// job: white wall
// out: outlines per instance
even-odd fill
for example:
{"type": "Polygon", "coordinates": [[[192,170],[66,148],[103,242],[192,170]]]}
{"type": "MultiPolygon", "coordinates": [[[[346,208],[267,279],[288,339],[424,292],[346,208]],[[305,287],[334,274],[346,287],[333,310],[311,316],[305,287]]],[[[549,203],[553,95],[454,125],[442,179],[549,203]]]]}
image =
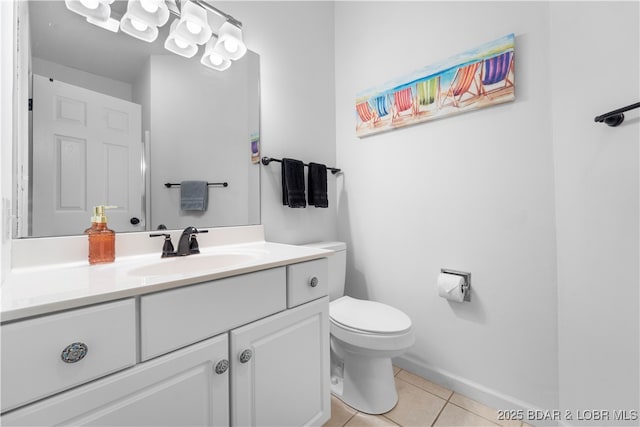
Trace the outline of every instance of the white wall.
{"type": "MultiPolygon", "coordinates": [[[[282,2],[217,2],[216,6],[242,21],[245,44],[261,56],[261,155],[279,158],[288,157],[335,166],[335,136],[333,3],[324,1],[282,2]]],[[[329,173],[329,209],[310,207],[303,209],[293,209],[282,206],[280,164],[273,163],[261,169],[261,220],[268,240],[289,243],[303,243],[318,240],[336,239],[337,233],[335,183],[339,179],[329,173]]]]}
{"type": "MultiPolygon", "coordinates": [[[[638,409],[640,400],[639,317],[639,172],[640,114],[638,110],[628,112],[622,125],[615,128],[592,122],[595,116],[640,101],[640,7],[638,2],[588,2],[584,3],[553,3],[551,7],[551,78],[553,98],[553,122],[557,209],[560,407],[574,412],[579,409],[599,408],[613,410],[638,409]]],[[[593,425],[624,425],[613,419],[594,421],[593,425]]],[[[639,425],[636,419],[627,425],[639,425]]],[[[586,421],[575,421],[580,426],[586,421]]]]}
{"type": "Polygon", "coordinates": [[[418,342],[398,363],[495,407],[522,406],[552,409],[558,405],[556,260],[552,145],[549,34],[549,4],[540,2],[337,2],[335,6],[337,162],[345,169],[344,187],[339,195],[339,238],[349,244],[347,294],[385,302],[404,310],[413,320],[418,342]],[[355,136],[355,96],[358,92],[513,32],[516,36],[516,101],[360,139],[355,136]],[[472,272],[472,303],[452,304],[439,297],[435,288],[437,275],[442,267],[472,272]]]}

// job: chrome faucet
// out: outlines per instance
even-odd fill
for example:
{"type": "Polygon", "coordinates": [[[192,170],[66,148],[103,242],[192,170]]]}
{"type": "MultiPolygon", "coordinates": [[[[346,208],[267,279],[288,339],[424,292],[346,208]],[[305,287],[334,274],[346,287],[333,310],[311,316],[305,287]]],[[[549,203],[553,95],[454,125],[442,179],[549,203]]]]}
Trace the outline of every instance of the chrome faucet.
{"type": "Polygon", "coordinates": [[[183,230],[179,240],[178,247],[176,253],[177,256],[183,256],[200,253],[198,243],[196,238],[196,234],[203,233],[207,233],[209,230],[198,230],[196,227],[190,226],[183,230]]]}
{"type": "Polygon", "coordinates": [[[162,250],[162,258],[168,257],[183,256],[200,253],[198,243],[195,235],[201,233],[207,233],[209,230],[199,230],[193,226],[189,226],[183,230],[178,245],[178,250],[174,252],[174,247],[171,241],[171,235],[167,233],[158,233],[148,235],[151,237],[163,237],[165,238],[162,250]]]}

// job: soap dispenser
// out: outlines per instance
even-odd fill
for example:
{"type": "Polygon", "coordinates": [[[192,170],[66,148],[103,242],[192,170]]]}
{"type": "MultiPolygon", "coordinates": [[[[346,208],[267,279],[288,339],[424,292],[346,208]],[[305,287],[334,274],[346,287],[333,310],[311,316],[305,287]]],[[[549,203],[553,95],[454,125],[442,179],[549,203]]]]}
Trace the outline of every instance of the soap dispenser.
{"type": "Polygon", "coordinates": [[[115,208],[115,206],[108,206],[100,205],[93,208],[93,215],[91,219],[92,226],[84,232],[88,235],[89,246],[88,259],[90,264],[107,263],[115,261],[115,232],[107,227],[107,218],[105,215],[105,209],[115,208]]]}

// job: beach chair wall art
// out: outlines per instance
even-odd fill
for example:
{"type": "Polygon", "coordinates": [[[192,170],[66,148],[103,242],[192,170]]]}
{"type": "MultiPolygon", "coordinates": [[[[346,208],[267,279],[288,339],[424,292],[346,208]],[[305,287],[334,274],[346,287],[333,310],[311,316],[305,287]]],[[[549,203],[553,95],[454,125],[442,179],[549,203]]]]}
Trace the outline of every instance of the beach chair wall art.
{"type": "Polygon", "coordinates": [[[363,91],[357,95],[355,112],[356,120],[356,135],[360,137],[455,114],[515,100],[514,34],[510,34],[454,56],[448,59],[422,68],[408,75],[381,86],[363,91]]]}

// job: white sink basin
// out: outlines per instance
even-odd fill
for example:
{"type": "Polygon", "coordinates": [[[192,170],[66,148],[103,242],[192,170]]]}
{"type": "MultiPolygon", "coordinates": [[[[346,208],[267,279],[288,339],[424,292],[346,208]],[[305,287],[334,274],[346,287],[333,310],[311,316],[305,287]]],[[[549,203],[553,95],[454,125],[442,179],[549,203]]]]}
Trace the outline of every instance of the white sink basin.
{"type": "Polygon", "coordinates": [[[219,254],[198,254],[179,257],[167,258],[153,264],[147,265],[130,270],[128,274],[134,276],[155,276],[181,274],[189,274],[231,267],[239,265],[256,259],[258,255],[243,253],[221,253],[219,254]]]}

